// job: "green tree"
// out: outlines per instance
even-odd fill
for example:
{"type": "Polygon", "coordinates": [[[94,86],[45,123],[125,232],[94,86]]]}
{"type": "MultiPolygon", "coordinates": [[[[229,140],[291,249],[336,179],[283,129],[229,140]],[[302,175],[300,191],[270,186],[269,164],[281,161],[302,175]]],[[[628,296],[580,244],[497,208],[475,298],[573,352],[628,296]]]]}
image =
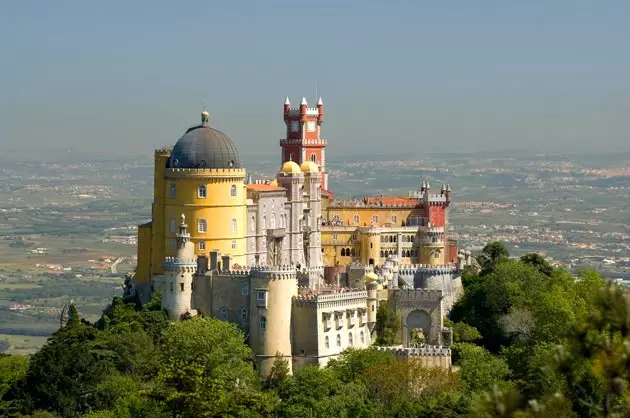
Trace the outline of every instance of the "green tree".
{"type": "Polygon", "coordinates": [[[248,409],[249,398],[258,394],[260,382],[252,366],[253,353],[244,343],[244,334],[231,323],[214,319],[196,318],[172,324],[163,332],[160,350],[160,366],[153,395],[163,403],[168,411],[174,416],[188,417],[221,416],[237,414],[248,409]]]}
{"type": "Polygon", "coordinates": [[[509,252],[506,248],[502,243],[498,241],[494,241],[489,243],[485,245],[480,256],[476,258],[481,266],[482,270],[482,275],[491,272],[497,264],[508,259],[509,257],[509,252]]]}
{"type": "Polygon", "coordinates": [[[12,397],[11,391],[16,389],[24,381],[29,365],[29,357],[0,354],[0,415],[8,415],[10,411],[14,409],[11,404],[8,398],[12,397]]]}
{"type": "Polygon", "coordinates": [[[386,346],[395,344],[398,331],[400,326],[398,318],[395,311],[390,307],[386,301],[380,301],[379,306],[377,311],[375,328],[377,336],[375,343],[378,345],[386,346]]]}
{"type": "Polygon", "coordinates": [[[350,348],[343,351],[339,357],[328,362],[327,367],[330,370],[342,381],[348,383],[365,379],[364,374],[367,369],[378,365],[395,363],[396,359],[392,353],[383,351],[379,351],[373,348],[361,349],[350,348]]]}
{"type": "Polygon", "coordinates": [[[539,254],[535,253],[531,253],[521,257],[520,260],[524,263],[529,265],[533,267],[545,275],[550,276],[553,274],[553,267],[539,254]]]}
{"type": "Polygon", "coordinates": [[[481,335],[478,330],[474,327],[464,322],[454,322],[447,318],[444,318],[444,326],[452,329],[453,335],[453,342],[472,342],[477,341],[481,339],[481,335]]]}
{"type": "Polygon", "coordinates": [[[453,346],[453,356],[454,360],[459,367],[459,374],[462,382],[470,392],[477,392],[486,390],[494,385],[499,384],[507,380],[510,373],[508,365],[502,358],[493,355],[482,347],[467,343],[458,343],[453,346]]]}
{"type": "Polygon", "coordinates": [[[276,357],[273,364],[269,375],[266,381],[266,386],[274,388],[276,387],[289,376],[290,373],[288,361],[284,358],[280,352],[277,352],[276,357]]]}

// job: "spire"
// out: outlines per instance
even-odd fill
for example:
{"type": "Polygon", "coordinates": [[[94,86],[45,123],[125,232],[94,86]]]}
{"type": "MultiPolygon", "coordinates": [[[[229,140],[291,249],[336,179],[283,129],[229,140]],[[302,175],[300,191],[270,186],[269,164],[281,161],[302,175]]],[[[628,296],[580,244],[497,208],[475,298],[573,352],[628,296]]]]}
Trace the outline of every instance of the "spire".
{"type": "Polygon", "coordinates": [[[450,184],[447,184],[446,189],[446,191],[451,192],[451,188],[450,184]]]}
{"type": "Polygon", "coordinates": [[[290,105],[290,101],[288,96],[287,95],[284,103],[286,105],[290,105]]]}
{"type": "Polygon", "coordinates": [[[318,100],[318,104],[317,102],[318,106],[324,105],[323,104],[323,102],[321,96],[320,96],[318,100]]]}
{"type": "Polygon", "coordinates": [[[307,105],[307,102],[305,97],[302,97],[300,104],[301,105],[307,105]]]}
{"type": "Polygon", "coordinates": [[[246,180],[246,183],[244,184],[252,184],[252,178],[251,173],[248,173],[246,180]]]}

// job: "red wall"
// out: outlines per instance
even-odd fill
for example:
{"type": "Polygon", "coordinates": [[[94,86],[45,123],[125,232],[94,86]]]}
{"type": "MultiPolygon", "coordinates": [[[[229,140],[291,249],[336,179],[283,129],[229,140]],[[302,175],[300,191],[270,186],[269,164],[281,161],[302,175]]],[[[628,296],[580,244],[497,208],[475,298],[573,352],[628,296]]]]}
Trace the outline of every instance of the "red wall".
{"type": "Polygon", "coordinates": [[[429,209],[429,220],[432,226],[437,226],[441,227],[445,226],[445,208],[440,206],[435,206],[431,205],[429,209]]]}

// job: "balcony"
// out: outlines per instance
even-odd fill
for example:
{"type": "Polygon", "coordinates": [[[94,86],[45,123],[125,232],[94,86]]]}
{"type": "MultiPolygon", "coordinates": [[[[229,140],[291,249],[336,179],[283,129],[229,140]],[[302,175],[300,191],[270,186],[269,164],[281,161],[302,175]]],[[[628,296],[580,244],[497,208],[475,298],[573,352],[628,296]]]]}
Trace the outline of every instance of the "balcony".
{"type": "Polygon", "coordinates": [[[284,237],[285,235],[285,228],[276,228],[272,229],[267,229],[267,236],[268,238],[279,239],[284,237]]]}

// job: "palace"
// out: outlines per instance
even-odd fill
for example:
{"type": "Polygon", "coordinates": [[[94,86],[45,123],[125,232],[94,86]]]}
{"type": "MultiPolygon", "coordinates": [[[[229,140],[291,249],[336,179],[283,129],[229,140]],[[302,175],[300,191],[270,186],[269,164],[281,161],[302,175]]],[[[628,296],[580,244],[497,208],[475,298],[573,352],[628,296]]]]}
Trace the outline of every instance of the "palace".
{"type": "Polygon", "coordinates": [[[442,327],[442,319],[462,291],[460,274],[464,266],[473,262],[469,252],[458,250],[456,242],[447,238],[447,209],[451,201],[451,186],[444,186],[435,194],[428,183],[405,197],[366,197],[361,200],[337,201],[329,187],[325,159],[326,140],[319,137],[325,114],[321,97],[316,107],[309,107],[305,98],[293,109],[287,97],[283,107],[287,138],[280,140],[282,163],[274,180],[249,180],[232,138],[211,126],[208,111],[201,112],[201,123],[188,129],[172,148],[155,150],[153,220],[138,227],[138,262],[135,272],[126,279],[126,297],[138,297],[144,304],[155,291],[162,295],[162,305],[173,321],[201,314],[235,322],[245,333],[256,357],[256,366],[262,375],[268,374],[277,355],[286,358],[292,370],[308,364],[323,365],[349,347],[367,347],[373,343],[377,306],[386,299],[401,321],[397,347],[380,347],[395,351],[397,358],[414,358],[437,367],[450,367],[450,330],[442,327]]]}

